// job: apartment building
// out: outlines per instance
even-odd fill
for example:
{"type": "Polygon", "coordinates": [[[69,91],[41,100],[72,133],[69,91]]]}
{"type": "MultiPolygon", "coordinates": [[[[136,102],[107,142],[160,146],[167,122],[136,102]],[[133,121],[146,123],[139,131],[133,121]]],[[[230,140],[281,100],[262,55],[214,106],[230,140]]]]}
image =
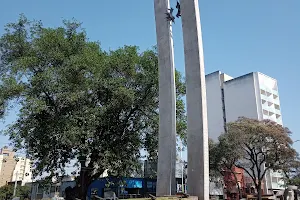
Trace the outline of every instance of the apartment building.
{"type": "Polygon", "coordinates": [[[32,160],[22,157],[17,157],[17,161],[15,166],[12,178],[11,182],[12,181],[22,181],[22,185],[24,185],[24,184],[32,181],[31,161],[32,160]]]}
{"type": "Polygon", "coordinates": [[[22,181],[22,185],[23,185],[28,182],[31,182],[32,173],[31,172],[31,164],[30,160],[23,157],[18,157],[16,156],[14,151],[12,151],[6,147],[5,147],[0,150],[0,187],[5,185],[9,182],[18,181],[22,181]]]}
{"type": "MultiPolygon", "coordinates": [[[[210,138],[216,141],[220,135],[226,131],[225,123],[237,120],[241,116],[260,120],[265,119],[270,119],[282,125],[282,119],[280,103],[277,82],[277,80],[259,72],[254,72],[234,78],[217,70],[216,72],[206,75],[207,99],[208,121],[208,130],[210,138]]],[[[266,175],[265,186],[265,191],[271,191],[283,189],[282,175],[281,173],[269,171],[266,175]]]]}
{"type": "Polygon", "coordinates": [[[13,174],[15,168],[16,162],[15,157],[15,153],[7,148],[8,147],[5,147],[0,150],[0,170],[1,168],[0,175],[0,187],[5,185],[12,180],[13,174]]]}

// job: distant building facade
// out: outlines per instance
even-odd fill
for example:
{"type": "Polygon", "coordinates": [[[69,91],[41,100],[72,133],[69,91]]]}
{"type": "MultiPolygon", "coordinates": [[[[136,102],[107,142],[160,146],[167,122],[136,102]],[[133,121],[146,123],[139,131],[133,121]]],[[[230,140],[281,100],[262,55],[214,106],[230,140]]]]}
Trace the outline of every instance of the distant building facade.
{"type": "Polygon", "coordinates": [[[15,156],[14,152],[9,150],[9,149],[5,147],[0,150],[0,187],[5,185],[12,180],[13,174],[15,167],[16,163],[15,156]]]}
{"type": "Polygon", "coordinates": [[[31,170],[31,162],[29,159],[22,157],[16,157],[15,152],[10,150],[6,147],[5,147],[0,150],[0,187],[5,185],[11,182],[17,181],[21,181],[23,186],[26,182],[31,182],[32,173],[31,170]]]}
{"type": "MultiPolygon", "coordinates": [[[[277,80],[259,72],[254,72],[235,78],[232,77],[219,71],[217,71],[210,74],[206,75],[207,99],[208,123],[208,127],[209,137],[215,141],[217,141],[219,136],[226,131],[226,123],[235,121],[242,116],[258,120],[269,119],[282,125],[282,117],[277,82],[277,80]]],[[[265,182],[265,186],[264,190],[270,192],[283,189],[282,173],[269,171],[266,175],[265,182]]]]}
{"type": "Polygon", "coordinates": [[[244,174],[244,170],[236,167],[233,167],[232,170],[227,170],[229,169],[224,170],[224,181],[225,193],[226,199],[230,200],[237,199],[237,200],[241,198],[239,198],[239,193],[238,189],[240,189],[241,193],[241,194],[245,194],[245,189],[246,189],[245,185],[244,174]],[[235,172],[233,175],[232,171],[235,172]],[[239,188],[237,186],[238,184],[239,188]]]}
{"type": "Polygon", "coordinates": [[[72,188],[76,185],[75,176],[65,176],[67,177],[63,177],[62,181],[60,182],[50,184],[48,187],[43,187],[43,185],[39,182],[27,183],[26,185],[30,187],[32,187],[30,196],[31,198],[31,200],[36,200],[47,199],[55,197],[65,197],[65,192],[66,188],[70,187],[72,188]]]}

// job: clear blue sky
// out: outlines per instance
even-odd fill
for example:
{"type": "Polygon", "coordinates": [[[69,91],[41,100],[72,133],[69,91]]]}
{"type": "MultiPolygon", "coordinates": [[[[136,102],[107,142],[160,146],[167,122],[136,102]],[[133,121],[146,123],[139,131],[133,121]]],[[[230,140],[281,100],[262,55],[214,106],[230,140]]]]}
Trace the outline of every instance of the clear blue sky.
{"type": "MultiPolygon", "coordinates": [[[[293,139],[300,139],[299,115],[300,109],[298,102],[300,98],[299,80],[300,66],[300,0],[200,0],[206,73],[220,70],[232,76],[237,76],[254,71],[259,71],[277,79],[278,81],[282,112],[284,125],[288,127],[294,132],[293,139]]],[[[0,35],[2,35],[5,23],[17,20],[19,14],[23,13],[30,19],[42,20],[45,26],[55,27],[61,25],[62,20],[74,18],[82,22],[90,40],[96,40],[100,41],[104,49],[115,48],[125,45],[138,45],[143,50],[156,44],[153,4],[153,0],[79,0],[7,0],[0,3],[0,35]]],[[[175,62],[177,70],[184,71],[183,44],[181,30],[181,25],[178,20],[174,27],[175,62]]],[[[6,120],[6,124],[17,118],[13,111],[6,120]]],[[[0,147],[8,142],[7,138],[0,136],[0,147]]],[[[300,142],[293,145],[300,151],[300,142]]],[[[4,128],[5,124],[0,123],[0,130],[4,128]]],[[[177,1],[171,0],[173,7],[177,1]]]]}

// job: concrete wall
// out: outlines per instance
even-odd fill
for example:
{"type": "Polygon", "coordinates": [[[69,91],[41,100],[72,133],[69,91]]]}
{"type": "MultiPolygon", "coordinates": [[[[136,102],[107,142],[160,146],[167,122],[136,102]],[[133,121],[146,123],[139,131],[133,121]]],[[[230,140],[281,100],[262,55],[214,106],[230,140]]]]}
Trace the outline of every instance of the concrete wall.
{"type": "Polygon", "coordinates": [[[239,116],[240,117],[242,116],[255,119],[258,119],[257,105],[257,101],[254,82],[254,77],[253,73],[251,73],[246,75],[224,82],[224,93],[226,113],[226,118],[227,122],[231,122],[237,120],[239,116]]]}
{"type": "Polygon", "coordinates": [[[223,107],[222,101],[221,88],[220,71],[219,71],[206,75],[206,85],[207,105],[208,127],[208,131],[209,137],[215,141],[217,141],[219,136],[224,132],[224,125],[223,112],[222,105],[223,107]]]}

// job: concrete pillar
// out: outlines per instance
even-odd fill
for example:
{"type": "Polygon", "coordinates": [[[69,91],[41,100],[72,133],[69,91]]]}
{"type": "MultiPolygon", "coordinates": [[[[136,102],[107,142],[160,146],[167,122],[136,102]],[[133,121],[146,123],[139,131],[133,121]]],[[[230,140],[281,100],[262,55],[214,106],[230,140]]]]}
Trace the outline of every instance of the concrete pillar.
{"type": "Polygon", "coordinates": [[[181,0],[182,21],[185,61],[185,67],[187,90],[187,106],[188,128],[187,138],[188,140],[188,174],[187,193],[193,196],[198,196],[199,200],[209,200],[209,170],[208,139],[207,109],[206,98],[206,91],[205,78],[204,63],[202,38],[198,0],[181,0]]]}
{"type": "Polygon", "coordinates": [[[157,196],[172,195],[176,193],[176,181],[175,177],[176,157],[176,103],[175,80],[174,57],[173,47],[172,30],[171,23],[167,21],[166,16],[167,9],[169,8],[169,0],[154,0],[154,4],[156,28],[159,72],[159,137],[158,160],[157,185],[156,194],[157,196]]]}

